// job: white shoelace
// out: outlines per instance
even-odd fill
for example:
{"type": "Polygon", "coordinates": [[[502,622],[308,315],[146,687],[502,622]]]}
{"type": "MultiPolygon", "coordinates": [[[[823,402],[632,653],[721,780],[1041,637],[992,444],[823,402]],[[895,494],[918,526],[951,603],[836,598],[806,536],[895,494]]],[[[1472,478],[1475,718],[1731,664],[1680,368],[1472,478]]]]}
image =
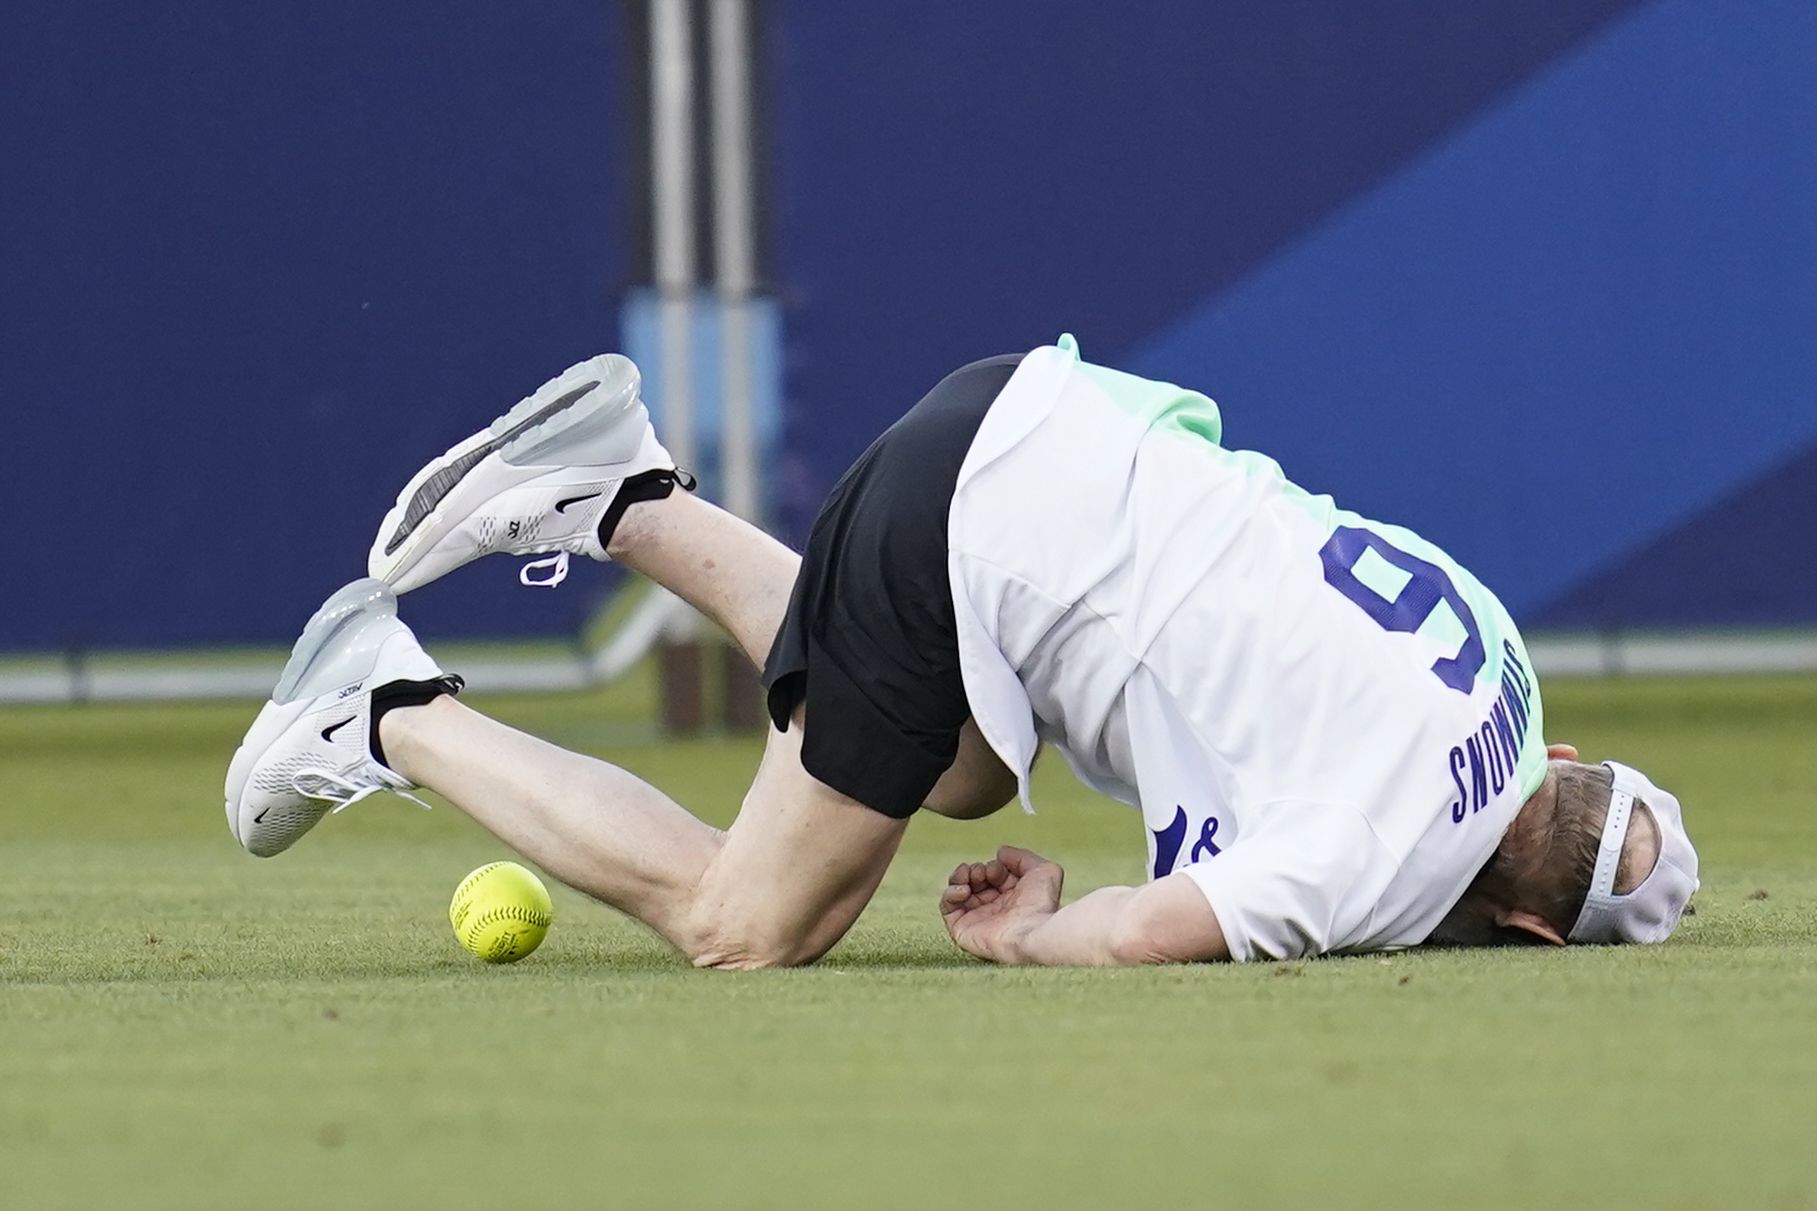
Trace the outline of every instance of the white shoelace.
{"type": "Polygon", "coordinates": [[[332,815],[374,794],[388,790],[400,797],[410,800],[426,810],[431,810],[431,805],[403,789],[375,783],[363,785],[337,774],[326,771],[300,771],[292,776],[291,783],[293,790],[306,798],[334,803],[332,815]],[[314,780],[317,788],[313,790],[306,788],[303,782],[307,779],[314,780]]]}
{"type": "Polygon", "coordinates": [[[555,588],[566,579],[569,571],[569,552],[560,551],[551,556],[529,562],[520,569],[520,583],[527,587],[555,588]],[[550,575],[544,578],[536,578],[531,574],[542,569],[551,569],[550,575]]]}

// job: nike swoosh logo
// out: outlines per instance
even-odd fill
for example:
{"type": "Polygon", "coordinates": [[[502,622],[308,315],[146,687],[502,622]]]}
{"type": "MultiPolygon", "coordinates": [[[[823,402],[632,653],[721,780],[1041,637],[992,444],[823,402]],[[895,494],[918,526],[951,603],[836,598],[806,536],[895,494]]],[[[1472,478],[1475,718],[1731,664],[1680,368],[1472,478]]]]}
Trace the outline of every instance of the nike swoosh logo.
{"type": "Polygon", "coordinates": [[[321,734],[323,741],[332,741],[334,733],[343,727],[352,722],[354,717],[348,717],[348,718],[331,725],[322,730],[321,734]]]}
{"type": "Polygon", "coordinates": [[[603,493],[597,492],[589,494],[567,498],[557,502],[554,510],[559,513],[563,513],[568,506],[596,498],[603,493]]]}
{"type": "Polygon", "coordinates": [[[260,824],[271,809],[268,807],[256,815],[254,821],[255,824],[260,824]]]}

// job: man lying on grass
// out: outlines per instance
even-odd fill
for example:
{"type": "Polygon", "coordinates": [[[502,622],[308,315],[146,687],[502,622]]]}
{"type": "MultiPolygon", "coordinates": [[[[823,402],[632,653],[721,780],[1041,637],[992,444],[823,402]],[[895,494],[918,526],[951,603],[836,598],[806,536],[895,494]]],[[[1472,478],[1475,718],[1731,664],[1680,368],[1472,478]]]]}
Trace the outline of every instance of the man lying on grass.
{"type": "Polygon", "coordinates": [[[236,839],[259,856],[283,851],[328,812],[383,789],[433,788],[556,877],[646,922],[700,966],[753,967],[812,962],[841,938],[874,892],[915,810],[975,819],[1022,795],[1039,743],[1051,744],[1089,786],[1141,810],[1149,837],[1147,885],[1100,890],[1061,908],[1059,867],[1017,849],[955,871],[941,908],[958,945],[996,962],[1094,964],[1273,958],[1527,937],[1591,942],[1665,939],[1698,883],[1677,801],[1625,765],[1587,766],[1543,742],[1540,694],[1518,632],[1496,597],[1443,552],[1406,529],[1372,522],[1292,485],[1267,457],[1223,447],[1218,408],[1203,395],[1084,362],[1066,337],[1056,345],[972,364],[947,377],[864,454],[832,490],[802,556],[675,486],[681,475],[651,429],[633,364],[611,354],[575,366],[418,472],[385,520],[368,558],[373,578],[344,587],[313,618],[227,773],[226,811],[236,839]],[[572,554],[618,561],[656,580],[724,627],[762,671],[774,730],[736,821],[721,832],[619,768],[556,748],[473,712],[396,614],[395,596],[491,552],[552,555],[522,571],[526,583],[558,583],[572,554]]]}

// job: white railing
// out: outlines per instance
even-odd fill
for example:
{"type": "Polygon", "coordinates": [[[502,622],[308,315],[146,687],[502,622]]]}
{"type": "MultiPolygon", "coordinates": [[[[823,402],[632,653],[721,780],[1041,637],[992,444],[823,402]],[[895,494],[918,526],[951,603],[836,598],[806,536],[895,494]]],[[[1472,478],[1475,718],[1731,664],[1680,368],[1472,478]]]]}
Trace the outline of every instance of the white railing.
{"type": "MultiPolygon", "coordinates": [[[[265,698],[275,683],[284,658],[281,654],[231,659],[199,655],[189,663],[178,653],[147,659],[99,654],[0,663],[0,704],[265,698]]],[[[1707,632],[1538,636],[1528,644],[1536,668],[1543,677],[1817,673],[1817,632],[1707,632]]],[[[664,590],[646,593],[598,647],[569,654],[464,657],[450,662],[480,692],[558,692],[589,688],[621,678],[642,659],[683,605],[664,590]]]]}

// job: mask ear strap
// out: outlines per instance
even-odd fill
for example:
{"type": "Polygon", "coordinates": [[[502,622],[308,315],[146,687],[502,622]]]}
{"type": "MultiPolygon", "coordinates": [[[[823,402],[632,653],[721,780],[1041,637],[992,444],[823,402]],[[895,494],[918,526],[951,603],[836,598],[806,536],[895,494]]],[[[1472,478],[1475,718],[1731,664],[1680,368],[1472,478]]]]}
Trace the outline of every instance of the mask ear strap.
{"type": "Polygon", "coordinates": [[[1633,796],[1631,791],[1617,787],[1612,792],[1591,884],[1578,918],[1569,935],[1575,937],[1589,919],[1610,900],[1632,812],[1633,796]]]}
{"type": "Polygon", "coordinates": [[[1609,896],[1612,892],[1631,817],[1633,802],[1632,792],[1617,788],[1612,793],[1591,886],[1591,895],[1609,896]]]}

